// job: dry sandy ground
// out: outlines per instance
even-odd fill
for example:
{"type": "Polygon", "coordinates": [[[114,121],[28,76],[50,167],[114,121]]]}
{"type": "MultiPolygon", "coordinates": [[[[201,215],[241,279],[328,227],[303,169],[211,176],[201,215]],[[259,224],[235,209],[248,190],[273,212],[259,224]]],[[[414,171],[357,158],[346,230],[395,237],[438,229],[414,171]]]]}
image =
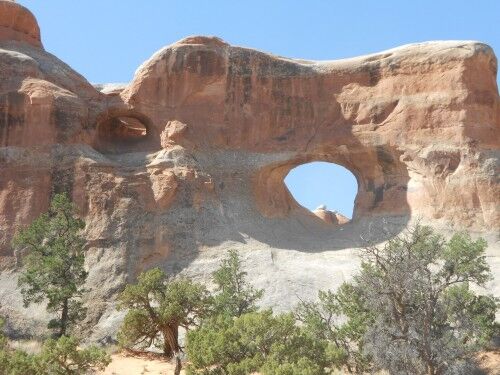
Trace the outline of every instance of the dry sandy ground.
{"type": "MultiPolygon", "coordinates": [[[[174,368],[173,364],[161,360],[158,356],[151,355],[135,354],[122,353],[112,355],[112,363],[108,366],[104,372],[99,373],[99,375],[170,375],[174,373],[174,368]]],[[[484,374],[491,375],[500,375],[500,350],[485,352],[478,355],[484,374]]],[[[186,374],[183,370],[181,374],[186,374]]]]}
{"type": "Polygon", "coordinates": [[[494,351],[484,352],[479,354],[478,359],[482,369],[484,370],[486,374],[491,375],[500,375],[500,349],[494,351]]]}
{"type": "MultiPolygon", "coordinates": [[[[155,356],[121,353],[112,355],[112,363],[107,367],[105,371],[98,373],[100,375],[169,375],[174,374],[174,366],[172,363],[166,362],[155,356]]],[[[180,374],[185,375],[184,370],[180,374]]]]}

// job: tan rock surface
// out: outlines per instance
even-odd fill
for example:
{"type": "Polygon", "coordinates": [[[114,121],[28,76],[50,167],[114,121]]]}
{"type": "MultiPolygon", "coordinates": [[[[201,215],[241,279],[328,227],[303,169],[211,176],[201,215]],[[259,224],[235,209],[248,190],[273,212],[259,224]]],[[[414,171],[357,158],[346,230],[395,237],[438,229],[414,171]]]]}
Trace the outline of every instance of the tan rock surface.
{"type": "MultiPolygon", "coordinates": [[[[495,271],[500,269],[497,235],[500,225],[498,166],[500,134],[500,103],[496,82],[497,62],[491,47],[478,42],[462,41],[433,42],[410,45],[372,55],[336,61],[319,62],[288,59],[229,45],[216,37],[188,37],[157,52],[139,68],[133,81],[126,85],[92,85],[65,64],[39,47],[36,22],[22,6],[0,0],[0,6],[20,16],[20,25],[0,11],[0,57],[0,269],[0,314],[6,313],[18,334],[28,334],[45,327],[43,306],[24,311],[16,284],[16,255],[10,245],[14,232],[45,210],[54,192],[69,191],[86,221],[87,257],[91,306],[88,327],[96,323],[93,340],[113,335],[122,316],[114,310],[114,298],[124,283],[146,268],[158,265],[173,273],[185,273],[205,281],[226,249],[235,248],[243,252],[253,283],[268,290],[262,304],[277,306],[277,310],[291,308],[299,296],[313,297],[318,289],[334,287],[349,277],[357,265],[356,250],[367,239],[384,242],[417,217],[445,232],[451,228],[471,230],[490,239],[490,259],[495,271]],[[327,161],[346,166],[359,180],[352,222],[328,227],[295,201],[282,181],[293,166],[312,161],[327,161]]],[[[499,277],[491,286],[491,291],[500,297],[499,277]]]]}

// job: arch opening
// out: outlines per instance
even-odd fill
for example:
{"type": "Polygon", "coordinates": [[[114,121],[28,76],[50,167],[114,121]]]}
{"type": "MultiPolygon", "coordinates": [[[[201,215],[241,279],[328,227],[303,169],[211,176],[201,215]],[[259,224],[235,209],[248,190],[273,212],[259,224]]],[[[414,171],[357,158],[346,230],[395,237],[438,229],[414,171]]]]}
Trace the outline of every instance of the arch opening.
{"type": "Polygon", "coordinates": [[[289,171],[285,178],[285,183],[289,191],[298,204],[307,209],[324,221],[330,224],[341,225],[350,222],[355,215],[355,200],[358,190],[358,183],[356,178],[353,173],[346,168],[337,164],[321,161],[316,161],[298,165],[289,171]]]}
{"type": "Polygon", "coordinates": [[[140,151],[144,151],[150,148],[154,142],[151,133],[151,128],[145,120],[129,114],[112,116],[106,118],[98,124],[95,144],[95,148],[104,153],[123,153],[140,151]]]}

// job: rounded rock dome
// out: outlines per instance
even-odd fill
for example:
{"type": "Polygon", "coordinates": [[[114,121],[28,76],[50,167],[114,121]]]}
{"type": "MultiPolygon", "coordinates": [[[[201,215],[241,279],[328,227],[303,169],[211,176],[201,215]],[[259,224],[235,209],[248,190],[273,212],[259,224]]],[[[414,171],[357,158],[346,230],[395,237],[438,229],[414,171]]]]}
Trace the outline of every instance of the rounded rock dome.
{"type": "Polygon", "coordinates": [[[11,40],[25,42],[36,47],[42,48],[39,25],[35,17],[28,9],[21,5],[9,0],[0,0],[0,41],[11,40]]]}

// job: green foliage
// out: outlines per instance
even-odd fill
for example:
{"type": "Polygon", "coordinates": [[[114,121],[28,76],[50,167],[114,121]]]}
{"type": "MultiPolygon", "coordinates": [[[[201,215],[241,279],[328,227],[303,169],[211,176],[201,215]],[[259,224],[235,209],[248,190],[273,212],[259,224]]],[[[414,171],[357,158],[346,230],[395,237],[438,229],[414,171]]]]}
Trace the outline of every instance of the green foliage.
{"type": "Polygon", "coordinates": [[[86,374],[91,370],[103,370],[111,361],[110,356],[103,350],[95,346],[91,346],[83,349],[78,349],[79,342],[76,338],[64,336],[56,340],[50,339],[45,342],[36,362],[40,363],[45,373],[53,375],[73,375],[86,374]]]}
{"type": "Polygon", "coordinates": [[[7,346],[7,339],[3,331],[5,323],[5,321],[1,316],[0,319],[0,350],[5,349],[7,346]]]}
{"type": "Polygon", "coordinates": [[[94,346],[83,349],[78,349],[79,342],[76,338],[65,336],[71,325],[84,318],[86,310],[82,307],[81,296],[86,291],[83,287],[88,274],[84,269],[84,250],[85,240],[80,234],[85,225],[83,221],[76,216],[76,208],[65,194],[56,194],[53,199],[48,212],[41,215],[26,228],[18,233],[14,238],[13,245],[27,254],[23,258],[24,268],[19,278],[19,283],[25,305],[47,301],[47,311],[59,314],[58,318],[51,320],[49,328],[57,330],[57,339],[50,339],[45,342],[39,354],[29,354],[21,350],[10,350],[4,336],[0,333],[0,375],[73,375],[86,374],[91,370],[104,369],[110,362],[110,357],[105,351],[94,346]]]}
{"type": "Polygon", "coordinates": [[[23,259],[24,269],[19,279],[23,300],[25,305],[47,301],[47,310],[52,313],[57,313],[58,317],[49,323],[49,328],[56,330],[58,336],[65,335],[71,325],[83,318],[85,314],[80,298],[85,291],[83,287],[87,274],[84,269],[84,247],[85,241],[80,233],[84,226],[84,222],[75,215],[75,207],[69,199],[66,194],[56,194],[53,199],[48,212],[41,215],[26,228],[18,233],[14,238],[13,245],[28,253],[23,259]]]}
{"type": "Polygon", "coordinates": [[[56,340],[50,339],[45,342],[41,351],[39,354],[29,354],[21,350],[10,350],[7,345],[6,340],[0,351],[0,375],[82,375],[87,374],[92,370],[103,370],[111,361],[110,356],[103,350],[97,347],[93,346],[83,349],[78,349],[79,342],[76,338],[72,337],[63,336],[56,340]]]}
{"type": "Polygon", "coordinates": [[[257,290],[250,286],[246,280],[246,272],[242,271],[242,262],[238,253],[234,250],[230,250],[227,256],[223,259],[219,268],[213,274],[213,279],[217,287],[217,293],[214,299],[215,314],[225,314],[231,316],[240,316],[245,313],[257,311],[256,301],[262,297],[263,290],[257,290]]]}
{"type": "Polygon", "coordinates": [[[48,374],[42,367],[38,356],[29,354],[20,350],[11,351],[5,350],[0,352],[0,364],[2,365],[0,368],[0,375],[41,375],[48,374]]]}
{"type": "Polygon", "coordinates": [[[364,305],[372,312],[374,319],[364,336],[366,352],[373,356],[376,367],[388,370],[392,373],[433,374],[467,374],[467,359],[488,342],[497,328],[494,321],[497,302],[493,297],[476,294],[470,287],[471,283],[482,287],[491,277],[485,257],[486,242],[482,239],[472,240],[468,234],[458,232],[448,242],[427,227],[417,226],[392,240],[382,247],[370,247],[365,249],[361,271],[355,279],[355,284],[362,293],[364,305]]]}
{"type": "Polygon", "coordinates": [[[361,373],[368,372],[371,368],[370,357],[365,354],[363,350],[364,341],[363,337],[374,318],[371,313],[364,305],[361,291],[351,284],[343,283],[335,293],[331,291],[320,291],[318,295],[319,302],[301,302],[297,307],[295,313],[298,321],[302,322],[306,331],[318,340],[323,340],[327,342],[326,355],[330,368],[345,369],[350,373],[361,373]]]}
{"type": "Polygon", "coordinates": [[[186,279],[168,279],[165,273],[157,268],[139,274],[136,284],[127,285],[119,297],[119,308],[128,310],[126,316],[118,335],[121,346],[129,348],[140,348],[144,349],[152,345],[162,348],[164,354],[168,357],[177,356],[181,349],[178,342],[178,331],[180,326],[186,329],[196,325],[200,318],[207,314],[211,302],[206,288],[202,285],[186,279]]]}
{"type": "Polygon", "coordinates": [[[324,368],[326,363],[324,359],[325,343],[312,337],[295,324],[295,320],[292,314],[273,316],[272,311],[268,310],[261,312],[247,313],[235,318],[225,315],[220,315],[210,320],[199,328],[188,333],[188,343],[187,347],[190,364],[188,370],[190,374],[214,374],[243,375],[258,371],[264,374],[325,374],[324,368]]]}

